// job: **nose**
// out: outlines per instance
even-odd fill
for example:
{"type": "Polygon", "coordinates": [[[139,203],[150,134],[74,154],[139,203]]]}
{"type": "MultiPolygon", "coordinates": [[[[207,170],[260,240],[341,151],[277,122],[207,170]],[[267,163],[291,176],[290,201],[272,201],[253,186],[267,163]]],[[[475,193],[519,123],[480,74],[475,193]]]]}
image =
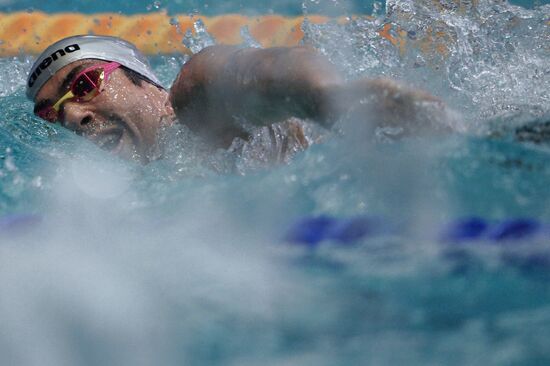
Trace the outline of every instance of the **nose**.
{"type": "Polygon", "coordinates": [[[94,118],[93,112],[89,110],[85,104],[73,102],[66,102],[63,106],[61,117],[61,122],[63,126],[79,134],[86,132],[86,130],[91,128],[91,123],[94,118]]]}

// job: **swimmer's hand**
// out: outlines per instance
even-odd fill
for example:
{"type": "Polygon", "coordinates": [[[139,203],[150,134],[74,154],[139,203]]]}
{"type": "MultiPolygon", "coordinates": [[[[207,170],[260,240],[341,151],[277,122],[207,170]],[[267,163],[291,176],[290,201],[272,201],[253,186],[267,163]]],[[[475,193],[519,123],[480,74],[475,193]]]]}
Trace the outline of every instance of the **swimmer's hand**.
{"type": "Polygon", "coordinates": [[[399,131],[395,137],[443,134],[450,132],[451,115],[445,103],[440,99],[422,90],[410,88],[388,79],[365,79],[357,80],[335,88],[327,93],[331,94],[333,116],[328,116],[329,119],[336,119],[343,115],[347,119],[363,121],[369,124],[370,129],[383,128],[388,128],[394,131],[399,131]]]}

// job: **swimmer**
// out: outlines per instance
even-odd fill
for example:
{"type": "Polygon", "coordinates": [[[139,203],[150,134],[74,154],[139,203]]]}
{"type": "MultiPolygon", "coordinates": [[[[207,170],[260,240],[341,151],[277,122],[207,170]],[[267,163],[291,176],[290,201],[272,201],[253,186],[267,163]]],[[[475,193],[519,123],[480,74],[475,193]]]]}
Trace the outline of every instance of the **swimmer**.
{"type": "Polygon", "coordinates": [[[303,149],[309,144],[297,119],[313,120],[327,127],[346,113],[378,126],[399,127],[404,135],[430,130],[446,130],[436,123],[445,107],[439,99],[425,92],[406,88],[386,79],[363,79],[347,82],[330,62],[310,48],[300,47],[259,49],[220,45],[208,47],[193,56],[182,68],[171,88],[166,90],[153,72],[145,56],[138,51],[135,46],[119,38],[105,36],[85,35],[65,38],[48,47],[36,60],[28,77],[26,95],[34,104],[34,113],[44,120],[61,125],[89,139],[103,148],[125,158],[132,158],[145,163],[155,157],[160,129],[179,122],[202,137],[214,148],[229,148],[236,139],[249,140],[251,133],[239,121],[258,126],[268,126],[286,120],[288,128],[284,129],[289,141],[303,149]]]}

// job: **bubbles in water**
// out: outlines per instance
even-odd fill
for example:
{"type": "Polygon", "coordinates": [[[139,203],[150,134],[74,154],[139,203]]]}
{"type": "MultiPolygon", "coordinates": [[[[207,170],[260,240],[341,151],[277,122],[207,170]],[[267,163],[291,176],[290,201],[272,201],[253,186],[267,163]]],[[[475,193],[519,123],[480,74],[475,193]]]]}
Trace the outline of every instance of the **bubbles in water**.
{"type": "Polygon", "coordinates": [[[473,124],[472,131],[477,130],[481,121],[505,114],[517,108],[532,110],[534,118],[550,111],[548,86],[550,82],[550,53],[546,45],[550,43],[550,30],[546,23],[549,16],[548,5],[534,10],[527,10],[505,4],[497,4],[487,0],[477,2],[465,1],[432,2],[427,1],[392,0],[386,3],[386,14],[375,19],[359,18],[342,25],[333,23],[318,25],[304,22],[305,43],[311,43],[329,57],[335,65],[341,66],[349,77],[368,76],[385,76],[409,81],[439,95],[448,101],[451,106],[457,106],[473,124]]]}
{"type": "Polygon", "coordinates": [[[155,72],[163,84],[164,85],[171,85],[174,80],[184,64],[189,60],[190,56],[186,54],[177,54],[179,55],[154,57],[151,62],[154,64],[155,72]]]}
{"type": "Polygon", "coordinates": [[[0,77],[0,97],[11,95],[20,90],[25,86],[28,73],[32,65],[33,58],[29,56],[22,57],[12,57],[0,58],[0,72],[3,74],[0,77]]]}
{"type": "MultiPolygon", "coordinates": [[[[161,132],[165,157],[144,167],[118,161],[68,131],[38,122],[23,95],[26,59],[8,59],[0,68],[21,68],[21,74],[2,83],[0,147],[10,147],[0,165],[0,212],[15,212],[28,200],[34,203],[20,210],[43,212],[42,224],[26,227],[21,236],[0,235],[0,361],[15,359],[14,364],[75,365],[98,354],[103,364],[132,365],[290,364],[295,365],[384,364],[445,364],[453,352],[457,364],[501,364],[506,357],[521,365],[548,352],[548,266],[537,272],[536,263],[546,263],[521,244],[501,247],[441,248],[426,233],[434,232],[438,221],[463,210],[502,216],[517,212],[548,217],[548,151],[501,141],[455,137],[449,141],[412,139],[384,145],[365,138],[365,120],[352,122],[343,133],[322,131],[318,137],[305,122],[307,144],[328,134],[330,141],[310,148],[289,165],[271,166],[301,150],[298,138],[291,144],[284,124],[254,130],[251,142],[235,141],[231,153],[212,150],[179,124],[161,132]],[[328,242],[313,252],[282,245],[281,234],[294,217],[328,212],[338,216],[369,213],[412,217],[411,232],[426,240],[396,237],[337,247],[328,242]],[[26,183],[13,184],[16,174],[26,183]]],[[[385,76],[408,80],[450,100],[458,100],[476,116],[500,114],[504,101],[510,112],[526,110],[519,102],[547,110],[548,61],[542,57],[548,49],[539,11],[525,12],[505,4],[497,7],[471,2],[446,2],[435,10],[428,1],[392,2],[386,18],[356,18],[346,24],[304,25],[307,39],[343,68],[348,77],[385,76]]],[[[153,66],[167,85],[177,73],[187,56],[153,57],[153,66]]],[[[198,21],[195,34],[186,35],[193,53],[215,42],[198,21]]],[[[522,138],[549,133],[543,119],[539,125],[517,130],[522,138]]],[[[391,140],[401,130],[375,129],[378,140],[391,140]]]]}
{"type": "Polygon", "coordinates": [[[246,47],[259,48],[263,48],[262,46],[250,33],[249,27],[247,25],[240,28],[240,34],[243,41],[242,45],[246,47]]]}
{"type": "MultiPolygon", "coordinates": [[[[0,197],[6,198],[9,197],[16,200],[27,191],[36,188],[32,180],[28,173],[19,169],[18,164],[14,155],[14,150],[10,147],[6,147],[3,154],[0,154],[0,159],[2,159],[2,166],[0,169],[0,197]]],[[[0,214],[2,211],[6,202],[0,202],[0,214]]]]}
{"type": "Polygon", "coordinates": [[[374,1],[373,4],[372,16],[375,17],[379,16],[383,5],[380,1],[374,1]]]}
{"type": "Polygon", "coordinates": [[[349,77],[368,76],[373,77],[383,74],[387,74],[399,64],[398,50],[379,36],[377,22],[372,19],[358,17],[343,25],[333,22],[325,24],[316,24],[306,21],[302,24],[302,28],[305,33],[303,43],[311,44],[326,56],[349,77]]]}
{"type": "Polygon", "coordinates": [[[159,169],[163,171],[169,167],[168,179],[175,179],[185,177],[202,177],[232,172],[232,160],[221,151],[217,152],[208,146],[205,142],[195,135],[184,125],[176,124],[172,126],[164,127],[160,132],[159,139],[162,159],[150,164],[146,169],[159,169]]]}
{"type": "Polygon", "coordinates": [[[171,17],[169,21],[169,24],[175,27],[178,34],[182,34],[183,32],[181,28],[181,25],[179,21],[176,17],[171,17]]]}
{"type": "Polygon", "coordinates": [[[295,118],[291,118],[286,121],[265,127],[248,127],[251,134],[250,140],[246,141],[236,138],[228,149],[230,153],[236,154],[235,171],[241,174],[245,174],[258,169],[264,169],[281,164],[289,163],[296,154],[304,150],[313,144],[320,141],[328,132],[315,123],[303,121],[295,118]]]}
{"type": "Polygon", "coordinates": [[[153,3],[146,6],[146,10],[149,11],[154,10],[152,9],[159,10],[162,4],[160,1],[154,1],[153,3]]]}
{"type": "Polygon", "coordinates": [[[4,167],[8,172],[12,172],[17,171],[17,168],[14,162],[11,148],[6,148],[6,154],[4,160],[4,167]]]}
{"type": "Polygon", "coordinates": [[[215,38],[207,32],[206,27],[204,23],[201,19],[197,19],[193,24],[195,32],[194,33],[189,30],[185,33],[182,43],[194,54],[197,53],[204,48],[216,44],[215,38]]]}

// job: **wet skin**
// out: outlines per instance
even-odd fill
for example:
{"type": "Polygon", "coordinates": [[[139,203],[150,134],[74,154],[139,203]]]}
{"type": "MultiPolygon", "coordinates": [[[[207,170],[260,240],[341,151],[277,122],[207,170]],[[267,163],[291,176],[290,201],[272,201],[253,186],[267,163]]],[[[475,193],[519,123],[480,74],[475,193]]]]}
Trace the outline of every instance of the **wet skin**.
{"type": "Polygon", "coordinates": [[[249,124],[268,125],[295,117],[313,120],[327,127],[343,116],[368,123],[369,128],[382,127],[399,127],[403,136],[448,133],[448,127],[441,123],[445,118],[445,105],[441,100],[421,90],[410,89],[387,79],[371,79],[363,78],[348,82],[326,58],[309,47],[279,47],[263,49],[251,48],[244,49],[231,46],[213,46],[204,49],[195,55],[185,64],[170,90],[170,99],[177,117],[191,129],[208,140],[212,146],[228,147],[234,137],[243,135],[235,116],[244,117],[249,124]]]}
{"type": "MultiPolygon", "coordinates": [[[[247,138],[247,134],[236,121],[238,116],[258,125],[266,125],[293,117],[313,119],[326,126],[351,109],[355,118],[368,120],[369,123],[394,126],[407,121],[404,134],[422,133],[440,128],[435,124],[446,107],[440,100],[422,91],[408,89],[388,80],[361,79],[346,83],[329,61],[311,49],[303,47],[259,49],[242,49],[230,46],[212,46],[204,49],[183,66],[169,93],[145,81],[140,86],[133,84],[119,67],[111,74],[101,94],[87,102],[65,101],[62,106],[61,124],[123,158],[133,158],[146,164],[157,146],[157,137],[160,127],[177,119],[216,148],[227,148],[235,137],[247,138]],[[430,120],[424,113],[427,104],[436,112],[430,120]]],[[[83,60],[69,64],[56,73],[40,90],[35,100],[35,108],[41,105],[51,105],[67,92],[73,78],[84,68],[106,62],[97,60],[83,60]]]]}
{"type": "MultiPolygon", "coordinates": [[[[84,102],[77,102],[73,100],[68,100],[63,103],[60,110],[60,124],[76,133],[89,139],[103,148],[123,157],[146,162],[156,144],[158,130],[161,124],[162,116],[169,116],[173,114],[172,110],[168,102],[168,93],[151,84],[143,82],[141,86],[133,84],[124,73],[122,69],[118,68],[109,77],[108,81],[104,83],[102,92],[90,101],[84,102]]],[[[82,60],[70,64],[58,71],[40,90],[35,99],[35,108],[45,105],[51,105],[67,92],[74,77],[85,68],[93,65],[107,63],[99,60],[82,60]]],[[[168,117],[165,121],[172,120],[168,117]]]]}

